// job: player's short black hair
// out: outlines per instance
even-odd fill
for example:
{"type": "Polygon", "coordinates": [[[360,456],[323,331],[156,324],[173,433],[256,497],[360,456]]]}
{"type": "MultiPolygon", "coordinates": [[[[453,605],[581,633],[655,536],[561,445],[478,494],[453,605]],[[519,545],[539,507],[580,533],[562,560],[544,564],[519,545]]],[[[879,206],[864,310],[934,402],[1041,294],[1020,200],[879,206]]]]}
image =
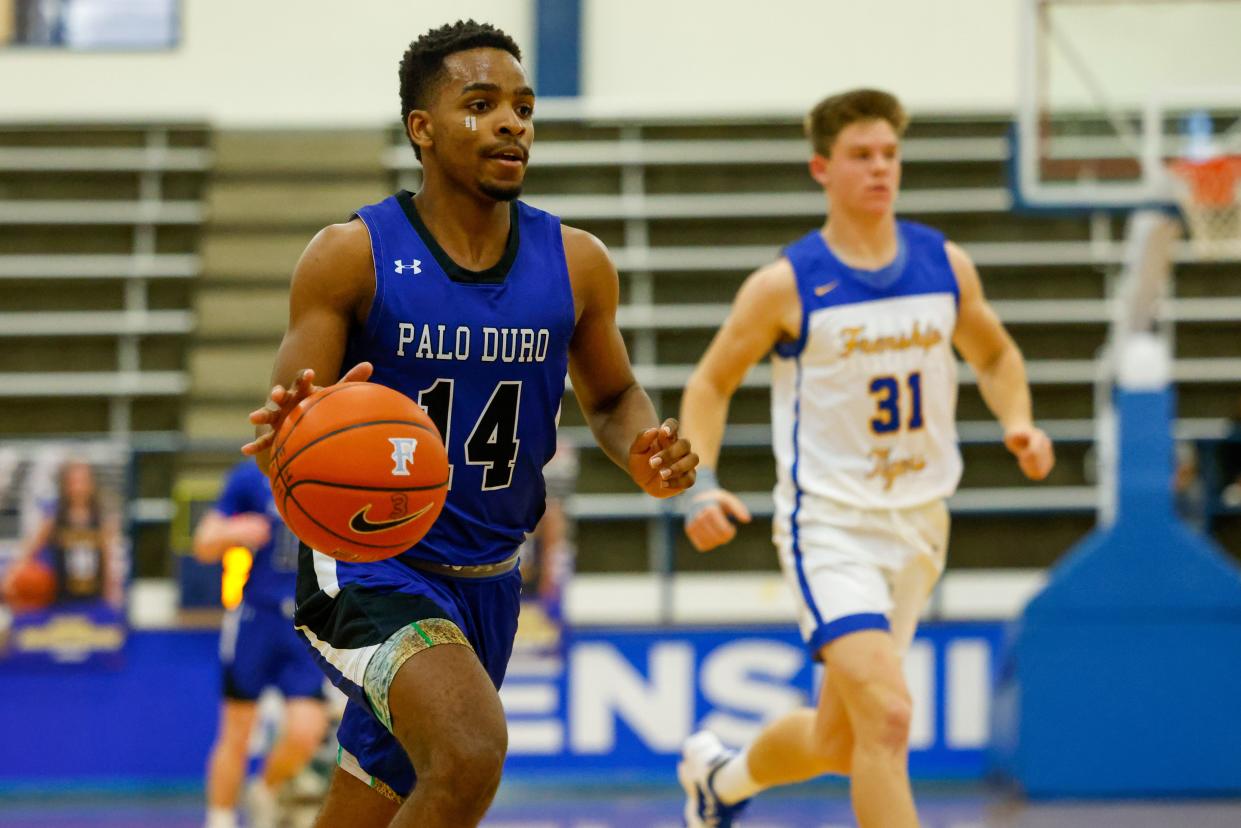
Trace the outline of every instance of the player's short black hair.
{"type": "MultiPolygon", "coordinates": [[[[495,26],[470,19],[440,26],[427,32],[411,43],[402,57],[399,69],[402,125],[408,124],[408,114],[415,109],[425,109],[429,102],[429,94],[442,70],[445,58],[457,52],[479,48],[494,48],[506,51],[520,62],[521,58],[520,47],[508,34],[495,26]]],[[[420,158],[420,152],[415,145],[415,153],[420,158]]]]}
{"type": "Polygon", "coordinates": [[[811,143],[815,153],[828,158],[838,135],[846,127],[855,122],[874,120],[885,120],[891,124],[899,138],[908,126],[908,116],[900,102],[894,95],[883,90],[860,88],[827,97],[818,103],[807,116],[804,123],[805,134],[811,143]]]}

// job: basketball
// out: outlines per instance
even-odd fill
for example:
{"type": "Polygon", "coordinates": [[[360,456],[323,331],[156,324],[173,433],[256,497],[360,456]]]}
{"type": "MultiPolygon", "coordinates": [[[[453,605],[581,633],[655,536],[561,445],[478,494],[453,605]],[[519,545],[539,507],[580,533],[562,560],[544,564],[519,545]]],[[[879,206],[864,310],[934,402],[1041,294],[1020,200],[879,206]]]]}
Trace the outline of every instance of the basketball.
{"type": "Polygon", "coordinates": [[[273,445],[270,471],[274,501],[288,528],[309,547],[346,562],[380,561],[400,553],[419,542],[437,518],[446,499],[449,471],[446,449],[436,426],[420,406],[406,396],[386,386],[367,382],[349,382],[326,387],[301,402],[280,426],[273,445]]]}
{"type": "Polygon", "coordinates": [[[41,561],[31,559],[17,565],[9,590],[4,597],[13,610],[19,612],[33,611],[45,608],[55,600],[57,589],[57,579],[53,570],[41,561]]]}

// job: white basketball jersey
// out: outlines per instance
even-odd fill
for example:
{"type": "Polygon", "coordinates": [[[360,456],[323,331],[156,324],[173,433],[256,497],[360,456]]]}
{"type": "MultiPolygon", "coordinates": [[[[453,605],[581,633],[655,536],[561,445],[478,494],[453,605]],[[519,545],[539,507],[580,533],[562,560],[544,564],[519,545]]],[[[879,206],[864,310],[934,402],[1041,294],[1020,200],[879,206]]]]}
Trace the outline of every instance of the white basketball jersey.
{"type": "Polygon", "coordinates": [[[899,252],[896,260],[884,270],[860,274],[835,257],[818,231],[809,234],[784,251],[794,268],[803,309],[802,334],[797,342],[779,344],[773,354],[772,399],[773,441],[779,476],[774,496],[778,520],[787,521],[800,504],[802,493],[863,509],[903,509],[950,496],[958,484],[962,468],[956,434],[957,364],[950,344],[957,317],[958,287],[939,233],[920,225],[899,221],[899,252]]]}

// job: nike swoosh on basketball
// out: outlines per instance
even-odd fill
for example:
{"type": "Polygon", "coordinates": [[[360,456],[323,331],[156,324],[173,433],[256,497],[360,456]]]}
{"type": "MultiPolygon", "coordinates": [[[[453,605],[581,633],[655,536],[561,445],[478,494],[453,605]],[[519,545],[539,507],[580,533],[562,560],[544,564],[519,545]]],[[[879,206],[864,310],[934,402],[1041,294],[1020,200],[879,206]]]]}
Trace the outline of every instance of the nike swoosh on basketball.
{"type": "Polygon", "coordinates": [[[371,522],[366,517],[373,504],[368,504],[357,512],[350,520],[349,526],[352,531],[363,534],[375,533],[399,527],[419,518],[432,508],[433,503],[428,503],[420,509],[410,514],[393,520],[377,522],[371,522]]]}
{"type": "Polygon", "coordinates": [[[835,280],[829,283],[815,287],[814,292],[816,296],[820,297],[824,296],[833,290],[838,286],[838,280],[835,280]]]}

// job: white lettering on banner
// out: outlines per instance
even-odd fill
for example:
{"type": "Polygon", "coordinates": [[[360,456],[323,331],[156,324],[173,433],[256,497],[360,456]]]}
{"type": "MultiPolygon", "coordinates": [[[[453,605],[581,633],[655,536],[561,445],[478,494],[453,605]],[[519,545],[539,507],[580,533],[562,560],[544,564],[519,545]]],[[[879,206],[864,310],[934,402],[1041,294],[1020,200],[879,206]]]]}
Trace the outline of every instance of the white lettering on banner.
{"type": "Polygon", "coordinates": [[[947,683],[946,740],[949,747],[955,749],[973,749],[985,747],[989,740],[991,688],[991,676],[990,646],[983,639],[964,639],[949,643],[947,650],[947,683]]]}
{"type": "MultiPolygon", "coordinates": [[[[515,756],[604,755],[617,751],[617,720],[634,733],[640,747],[654,754],[675,754],[682,739],[699,726],[712,729],[729,745],[749,742],[761,723],[807,701],[803,671],[808,656],[792,639],[750,638],[729,641],[723,636],[709,643],[683,639],[666,629],[636,643],[636,667],[611,640],[591,639],[571,644],[565,660],[533,674],[515,667],[501,694],[510,723],[510,754],[515,756]],[[695,707],[701,702],[702,721],[695,724],[695,707]]],[[[930,638],[915,639],[904,661],[904,673],[913,698],[912,751],[976,751],[990,742],[991,640],[969,634],[952,636],[940,643],[930,638]],[[936,716],[941,705],[944,712],[942,732],[936,716]]]]}
{"type": "Polygon", "coordinates": [[[508,725],[509,740],[508,749],[513,755],[556,755],[564,752],[564,729],[561,722],[552,720],[509,720],[508,725]]]}
{"type": "Polygon", "coordinates": [[[913,708],[910,732],[910,750],[921,750],[931,747],[935,741],[935,701],[936,697],[935,674],[935,649],[929,642],[916,640],[911,645],[905,657],[903,666],[907,685],[911,695],[913,708]]]}
{"type": "Polygon", "coordinates": [[[649,679],[645,678],[613,646],[603,643],[584,643],[574,648],[570,657],[569,685],[571,689],[569,716],[571,749],[578,754],[606,754],[616,745],[616,719],[620,718],[654,751],[668,753],[678,750],[681,742],[689,735],[693,716],[693,692],[694,651],[691,643],[674,641],[656,643],[649,649],[649,679]]]}
{"type": "Polygon", "coordinates": [[[700,672],[703,696],[717,709],[704,719],[701,726],[714,732],[727,744],[742,745],[752,740],[765,722],[807,703],[806,695],[789,684],[805,665],[806,657],[802,648],[770,640],[743,640],[718,647],[705,659],[700,672]]]}

